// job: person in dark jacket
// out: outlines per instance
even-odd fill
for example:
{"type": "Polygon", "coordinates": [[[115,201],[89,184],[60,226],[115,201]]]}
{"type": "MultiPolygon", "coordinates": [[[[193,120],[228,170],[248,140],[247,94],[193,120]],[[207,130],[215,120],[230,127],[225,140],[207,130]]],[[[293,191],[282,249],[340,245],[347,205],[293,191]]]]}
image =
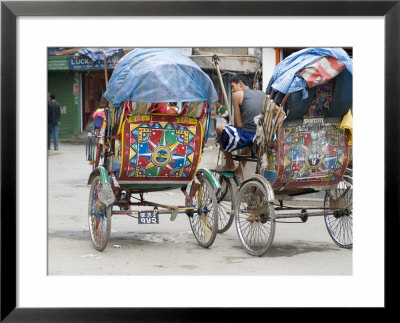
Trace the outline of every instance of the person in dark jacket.
{"type": "Polygon", "coordinates": [[[48,103],[48,150],[50,150],[51,146],[51,136],[53,132],[54,138],[54,149],[58,151],[58,132],[60,117],[60,106],[56,101],[55,99],[56,97],[54,93],[50,94],[50,100],[48,103]]]}

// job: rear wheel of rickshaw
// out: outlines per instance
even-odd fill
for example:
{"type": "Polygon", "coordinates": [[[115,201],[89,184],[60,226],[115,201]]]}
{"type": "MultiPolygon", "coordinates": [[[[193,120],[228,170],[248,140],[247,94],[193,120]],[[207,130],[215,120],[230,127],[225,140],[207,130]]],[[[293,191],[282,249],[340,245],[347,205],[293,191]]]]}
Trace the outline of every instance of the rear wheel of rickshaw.
{"type": "Polygon", "coordinates": [[[231,182],[228,178],[215,172],[214,174],[218,180],[221,186],[221,188],[216,191],[216,194],[218,206],[218,233],[223,233],[227,231],[231,226],[234,219],[234,203],[235,199],[234,192],[231,182]]]}
{"type": "Polygon", "coordinates": [[[92,242],[95,249],[99,251],[103,251],[107,245],[109,239],[111,227],[111,223],[112,205],[107,206],[99,200],[99,193],[102,187],[100,176],[98,176],[93,179],[90,190],[89,199],[88,211],[89,229],[91,237],[92,242]]]}
{"type": "Polygon", "coordinates": [[[218,206],[215,191],[207,178],[202,176],[198,176],[198,180],[200,181],[200,186],[197,191],[196,195],[197,201],[196,209],[193,215],[189,217],[192,230],[196,239],[200,245],[207,248],[212,245],[216,237],[218,226],[218,206]]]}
{"type": "Polygon", "coordinates": [[[237,199],[235,209],[235,221],[237,232],[243,246],[248,253],[255,256],[261,256],[266,253],[266,252],[271,245],[274,238],[276,222],[275,221],[275,211],[273,203],[269,202],[266,197],[268,196],[266,189],[259,181],[253,180],[246,183],[240,188],[237,199]]]}
{"type": "Polygon", "coordinates": [[[353,190],[352,183],[352,172],[348,168],[343,179],[338,184],[336,188],[327,191],[324,200],[324,207],[334,209],[333,212],[328,210],[324,216],[326,226],[329,233],[334,242],[339,246],[343,248],[352,248],[353,242],[353,237],[352,230],[353,226],[352,219],[353,221],[352,212],[352,194],[353,190]]]}

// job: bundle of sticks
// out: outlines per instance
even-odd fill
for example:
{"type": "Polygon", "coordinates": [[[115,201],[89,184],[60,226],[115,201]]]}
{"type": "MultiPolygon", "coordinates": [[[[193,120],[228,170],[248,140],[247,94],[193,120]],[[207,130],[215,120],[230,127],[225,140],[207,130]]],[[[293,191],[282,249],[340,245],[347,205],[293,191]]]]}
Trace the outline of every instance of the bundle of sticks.
{"type": "Polygon", "coordinates": [[[262,121],[262,126],[263,132],[261,136],[265,146],[271,145],[272,139],[274,134],[277,133],[285,118],[286,114],[283,110],[283,105],[287,98],[287,95],[285,97],[280,105],[276,104],[271,98],[272,94],[265,97],[264,104],[262,111],[263,118],[262,121]],[[268,99],[268,101],[265,108],[265,104],[268,99]]]}

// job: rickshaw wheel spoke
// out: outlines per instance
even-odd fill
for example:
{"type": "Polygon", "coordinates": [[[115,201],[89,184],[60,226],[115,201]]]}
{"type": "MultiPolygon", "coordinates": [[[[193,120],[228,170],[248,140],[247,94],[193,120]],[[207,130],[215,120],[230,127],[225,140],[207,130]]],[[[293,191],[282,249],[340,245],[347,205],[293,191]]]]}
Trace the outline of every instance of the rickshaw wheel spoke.
{"type": "Polygon", "coordinates": [[[336,211],[331,211],[327,210],[324,216],[326,226],[329,233],[334,242],[339,246],[343,248],[352,248],[353,242],[353,236],[352,229],[353,225],[352,220],[353,220],[352,211],[352,190],[353,192],[351,175],[350,173],[350,179],[340,181],[336,188],[328,191],[326,193],[324,201],[324,208],[331,207],[331,201],[335,202],[339,201],[338,205],[344,205],[344,207],[336,211]]]}
{"type": "Polygon", "coordinates": [[[206,177],[199,176],[199,180],[201,184],[198,190],[197,195],[197,207],[198,212],[195,212],[193,216],[189,218],[191,227],[194,235],[196,239],[200,245],[207,248],[212,245],[216,237],[217,232],[218,228],[218,208],[217,199],[215,193],[211,184],[206,177]]]}
{"type": "Polygon", "coordinates": [[[268,202],[265,198],[268,194],[262,184],[257,181],[249,181],[240,188],[235,209],[235,218],[236,228],[240,239],[246,251],[251,255],[262,256],[268,249],[272,243],[275,232],[275,211],[272,203],[268,202]]]}
{"type": "Polygon", "coordinates": [[[111,221],[112,205],[107,206],[99,200],[98,196],[101,188],[101,182],[100,175],[94,178],[92,183],[89,195],[88,215],[89,229],[92,242],[95,249],[99,251],[103,251],[107,245],[109,239],[111,228],[111,221]]]}

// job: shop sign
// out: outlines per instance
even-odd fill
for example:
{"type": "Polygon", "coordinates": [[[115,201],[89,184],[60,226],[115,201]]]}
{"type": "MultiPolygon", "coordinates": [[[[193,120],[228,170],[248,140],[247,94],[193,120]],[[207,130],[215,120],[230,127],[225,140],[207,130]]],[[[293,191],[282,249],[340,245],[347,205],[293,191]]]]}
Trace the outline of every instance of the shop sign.
{"type": "MultiPolygon", "coordinates": [[[[94,62],[89,58],[85,56],[82,56],[78,57],[69,57],[68,60],[68,65],[70,70],[103,70],[104,68],[104,60],[98,60],[94,62]]],[[[107,58],[107,68],[109,69],[113,69],[116,65],[118,62],[120,58],[118,55],[114,55],[114,56],[107,58]]]]}
{"type": "Polygon", "coordinates": [[[68,70],[68,60],[66,56],[48,56],[48,68],[49,72],[51,69],[52,71],[59,70],[68,70]]]}

